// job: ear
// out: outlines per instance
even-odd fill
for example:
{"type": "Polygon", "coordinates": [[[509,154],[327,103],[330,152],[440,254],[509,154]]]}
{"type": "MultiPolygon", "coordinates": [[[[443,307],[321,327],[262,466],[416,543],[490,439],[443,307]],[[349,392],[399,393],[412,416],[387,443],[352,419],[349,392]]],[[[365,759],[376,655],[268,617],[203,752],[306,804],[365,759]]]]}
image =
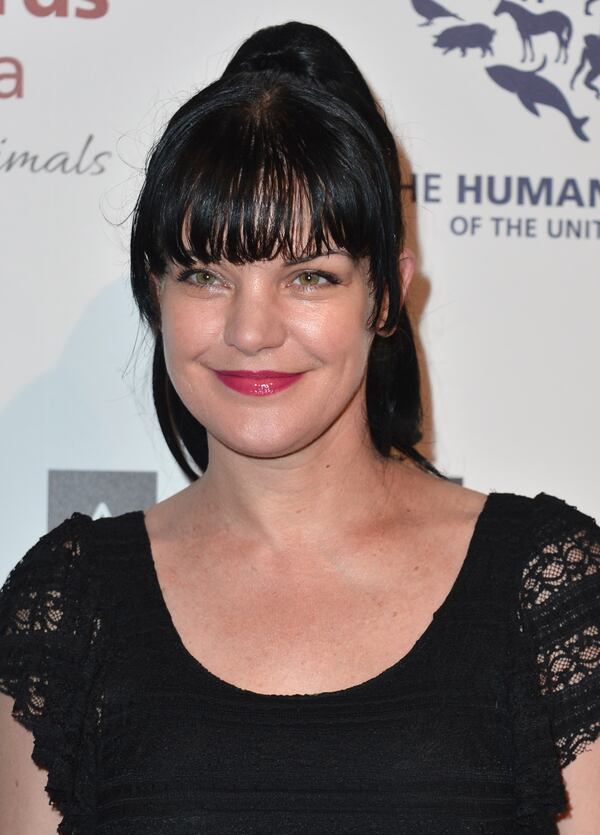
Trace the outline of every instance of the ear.
{"type": "Polygon", "coordinates": [[[401,292],[402,304],[404,305],[408,290],[416,270],[416,257],[412,250],[408,249],[404,249],[400,255],[399,262],[399,270],[401,282],[401,292]]]}
{"type": "MultiPolygon", "coordinates": [[[[416,265],[416,259],[414,253],[409,249],[404,249],[401,253],[399,259],[399,269],[401,297],[401,304],[404,305],[410,284],[415,273],[416,265]]],[[[383,326],[386,320],[389,308],[389,294],[387,288],[385,288],[381,313],[377,323],[377,327],[381,336],[391,336],[394,331],[385,331],[380,330],[383,326]]]]}

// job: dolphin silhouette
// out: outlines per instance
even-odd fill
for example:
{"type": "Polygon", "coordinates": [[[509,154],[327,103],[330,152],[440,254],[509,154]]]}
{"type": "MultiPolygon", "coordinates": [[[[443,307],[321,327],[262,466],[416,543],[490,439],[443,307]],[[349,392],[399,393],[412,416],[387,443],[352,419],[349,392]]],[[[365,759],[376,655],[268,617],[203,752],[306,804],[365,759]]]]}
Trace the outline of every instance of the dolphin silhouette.
{"type": "Polygon", "coordinates": [[[583,127],[590,117],[576,118],[562,92],[551,82],[538,74],[546,66],[546,57],[543,62],[537,69],[530,71],[523,71],[507,65],[497,65],[486,68],[486,71],[494,82],[507,91],[515,93],[525,108],[536,116],[540,115],[536,105],[546,105],[559,111],[568,119],[576,136],[583,141],[590,141],[583,131],[583,127]]]}

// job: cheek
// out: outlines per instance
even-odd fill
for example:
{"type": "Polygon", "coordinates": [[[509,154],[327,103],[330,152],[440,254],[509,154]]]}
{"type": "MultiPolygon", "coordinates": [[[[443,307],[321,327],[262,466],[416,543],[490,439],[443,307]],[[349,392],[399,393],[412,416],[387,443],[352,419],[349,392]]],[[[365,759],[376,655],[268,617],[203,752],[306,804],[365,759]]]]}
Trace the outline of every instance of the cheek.
{"type": "Polygon", "coordinates": [[[194,300],[184,299],[173,300],[167,297],[161,306],[161,328],[167,365],[180,360],[192,359],[202,353],[214,342],[221,330],[219,323],[214,315],[207,316],[194,300]]]}
{"type": "Polygon", "coordinates": [[[194,304],[194,300],[175,298],[166,293],[161,302],[161,329],[166,368],[170,379],[180,397],[188,408],[193,410],[194,404],[193,399],[195,391],[195,362],[198,356],[204,353],[217,337],[214,318],[200,315],[198,304],[194,304]]]}
{"type": "Polygon", "coordinates": [[[342,306],[333,306],[314,311],[311,316],[297,321],[295,330],[306,346],[324,361],[340,363],[357,366],[357,372],[361,372],[362,364],[366,360],[373,336],[367,329],[367,325],[370,309],[367,299],[360,300],[348,299],[349,303],[342,306]]]}

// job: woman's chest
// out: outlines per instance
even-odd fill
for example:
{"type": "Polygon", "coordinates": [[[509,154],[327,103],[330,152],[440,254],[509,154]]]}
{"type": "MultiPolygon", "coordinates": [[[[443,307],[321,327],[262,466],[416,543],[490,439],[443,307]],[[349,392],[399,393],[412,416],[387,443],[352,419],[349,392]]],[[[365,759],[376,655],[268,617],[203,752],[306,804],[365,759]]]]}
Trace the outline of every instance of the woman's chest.
{"type": "Polygon", "coordinates": [[[477,815],[484,808],[509,817],[514,811],[514,779],[510,698],[507,685],[507,664],[510,660],[506,624],[492,605],[442,618],[405,658],[371,680],[339,692],[314,695],[271,696],[250,693],[222,681],[193,659],[160,622],[134,628],[122,643],[105,683],[103,734],[100,754],[102,782],[100,810],[107,820],[126,809],[166,815],[177,797],[191,812],[209,808],[226,814],[245,805],[246,810],[351,808],[374,814],[418,815],[424,810],[477,815]]]}
{"type": "Polygon", "coordinates": [[[457,538],[456,526],[448,525],[434,536],[402,542],[396,531],[345,543],[331,543],[324,554],[316,556],[301,547],[291,547],[284,553],[237,556],[236,549],[219,542],[213,553],[208,543],[200,561],[195,554],[154,554],[161,597],[173,628],[187,652],[217,677],[241,688],[264,694],[322,693],[344,689],[371,679],[406,656],[429,628],[434,613],[443,605],[465,565],[467,527],[457,538]]]}

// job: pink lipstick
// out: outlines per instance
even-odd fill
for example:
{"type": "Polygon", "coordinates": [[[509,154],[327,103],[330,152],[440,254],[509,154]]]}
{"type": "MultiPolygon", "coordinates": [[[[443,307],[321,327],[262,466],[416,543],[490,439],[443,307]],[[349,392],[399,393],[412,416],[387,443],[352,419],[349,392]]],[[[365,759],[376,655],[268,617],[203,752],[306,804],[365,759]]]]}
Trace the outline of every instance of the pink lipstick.
{"type": "Polygon", "coordinates": [[[243,394],[259,396],[274,394],[289,387],[301,377],[303,373],[291,374],[266,370],[259,372],[231,371],[214,371],[219,380],[231,389],[243,394]]]}

